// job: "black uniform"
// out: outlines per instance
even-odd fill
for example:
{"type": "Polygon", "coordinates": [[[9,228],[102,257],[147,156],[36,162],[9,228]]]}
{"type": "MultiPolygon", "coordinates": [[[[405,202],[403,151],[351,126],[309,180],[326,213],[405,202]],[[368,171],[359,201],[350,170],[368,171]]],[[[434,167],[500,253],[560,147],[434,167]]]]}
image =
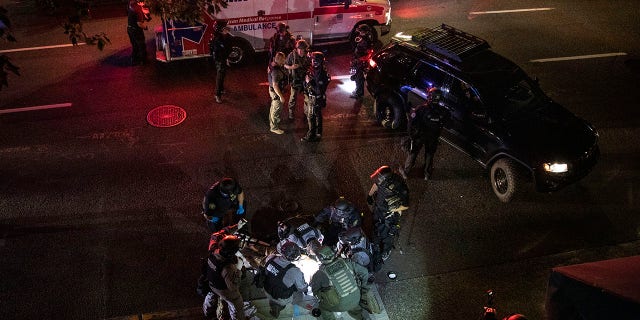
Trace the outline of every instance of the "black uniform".
{"type": "Polygon", "coordinates": [[[356,206],[351,206],[346,210],[340,210],[335,204],[324,208],[315,216],[314,220],[315,225],[325,225],[325,228],[323,244],[332,247],[337,244],[340,233],[352,228],[361,226],[362,222],[361,212],[356,206]]]}
{"type": "Polygon", "coordinates": [[[231,52],[231,40],[232,36],[230,34],[222,32],[222,27],[215,29],[210,45],[210,50],[215,63],[217,73],[216,78],[215,97],[221,97],[224,90],[224,81],[226,74],[227,66],[227,60],[231,52]]]}
{"type": "Polygon", "coordinates": [[[431,102],[420,106],[416,109],[411,111],[408,129],[409,139],[409,144],[407,147],[408,154],[403,169],[405,173],[411,171],[422,148],[424,147],[424,164],[423,169],[425,181],[432,177],[433,169],[433,159],[438,145],[442,127],[449,118],[448,112],[436,102],[431,102]]]}
{"type": "Polygon", "coordinates": [[[127,9],[128,15],[127,33],[129,37],[132,47],[132,52],[131,59],[132,65],[145,64],[147,61],[147,55],[144,31],[139,25],[139,23],[143,23],[147,20],[147,16],[142,12],[142,6],[138,5],[138,0],[131,0],[127,9]]]}
{"type": "Polygon", "coordinates": [[[203,201],[203,207],[202,212],[208,217],[207,224],[211,232],[217,232],[222,228],[224,215],[228,212],[232,210],[235,212],[239,206],[238,196],[243,192],[241,186],[236,182],[231,192],[224,192],[221,187],[221,180],[212,185],[205,195],[203,201]]]}
{"type": "Polygon", "coordinates": [[[389,172],[385,179],[376,179],[375,183],[377,190],[373,196],[367,200],[373,205],[374,232],[373,243],[375,253],[386,259],[393,248],[394,237],[398,236],[400,227],[399,222],[401,213],[392,211],[402,206],[408,207],[409,199],[408,188],[403,178],[395,173],[389,172]]]}
{"type": "Polygon", "coordinates": [[[269,61],[272,61],[274,56],[278,52],[282,52],[286,55],[290,54],[294,50],[295,44],[295,39],[292,34],[287,31],[285,32],[280,32],[280,30],[271,37],[269,41],[270,52],[270,57],[269,61]]]}
{"type": "Polygon", "coordinates": [[[302,139],[302,141],[313,141],[319,139],[322,133],[322,108],[326,107],[326,90],[330,80],[330,76],[323,63],[316,66],[314,65],[310,68],[307,74],[309,81],[304,83],[305,102],[304,106],[309,128],[307,133],[302,139]]]}
{"type": "Polygon", "coordinates": [[[352,74],[351,80],[355,81],[356,87],[351,96],[353,98],[361,98],[364,94],[364,88],[365,74],[368,64],[368,59],[373,49],[373,38],[370,32],[363,32],[358,38],[359,40],[355,46],[354,55],[351,65],[352,74]]]}

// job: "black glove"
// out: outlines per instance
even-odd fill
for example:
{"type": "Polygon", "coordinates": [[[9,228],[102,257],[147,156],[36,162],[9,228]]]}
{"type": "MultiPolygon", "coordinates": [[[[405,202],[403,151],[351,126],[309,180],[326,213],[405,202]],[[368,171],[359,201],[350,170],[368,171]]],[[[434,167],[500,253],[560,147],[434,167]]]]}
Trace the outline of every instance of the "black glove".
{"type": "Polygon", "coordinates": [[[367,204],[369,205],[373,205],[374,203],[374,199],[372,195],[368,195],[367,198],[367,204]]]}

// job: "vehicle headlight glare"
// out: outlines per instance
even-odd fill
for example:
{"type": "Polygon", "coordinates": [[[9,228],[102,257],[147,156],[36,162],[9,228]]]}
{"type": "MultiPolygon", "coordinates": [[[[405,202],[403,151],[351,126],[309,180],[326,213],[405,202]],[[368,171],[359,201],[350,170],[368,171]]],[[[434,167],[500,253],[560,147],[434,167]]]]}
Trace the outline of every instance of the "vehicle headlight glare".
{"type": "Polygon", "coordinates": [[[568,165],[565,163],[544,163],[543,167],[546,172],[557,173],[563,173],[568,171],[568,165]]]}

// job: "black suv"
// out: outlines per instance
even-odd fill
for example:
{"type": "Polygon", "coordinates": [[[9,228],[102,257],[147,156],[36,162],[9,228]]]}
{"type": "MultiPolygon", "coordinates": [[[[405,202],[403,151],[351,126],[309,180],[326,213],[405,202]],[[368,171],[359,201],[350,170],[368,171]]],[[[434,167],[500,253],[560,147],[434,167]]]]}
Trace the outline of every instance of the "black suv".
{"type": "Polygon", "coordinates": [[[375,99],[374,111],[379,122],[394,129],[401,127],[406,123],[409,108],[424,103],[430,88],[437,87],[443,91],[443,104],[451,114],[451,120],[443,131],[441,139],[469,155],[490,171],[491,184],[496,195],[503,202],[509,202],[521,187],[523,180],[530,177],[538,190],[544,192],[557,190],[584,177],[595,165],[599,157],[598,134],[592,126],[546,96],[540,88],[536,80],[532,79],[516,64],[492,51],[486,41],[444,24],[432,29],[421,29],[395,35],[391,42],[373,56],[366,77],[368,90],[375,99]]]}

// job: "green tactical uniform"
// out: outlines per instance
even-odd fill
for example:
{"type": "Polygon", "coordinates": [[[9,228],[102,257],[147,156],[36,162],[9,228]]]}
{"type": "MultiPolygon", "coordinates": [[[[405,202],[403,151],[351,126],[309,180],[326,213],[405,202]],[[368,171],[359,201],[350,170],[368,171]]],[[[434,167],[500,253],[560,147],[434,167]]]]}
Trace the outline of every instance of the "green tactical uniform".
{"type": "Polygon", "coordinates": [[[321,312],[321,318],[325,320],[332,320],[336,319],[334,312],[348,312],[350,316],[356,319],[363,319],[360,303],[362,296],[367,294],[370,286],[367,282],[368,274],[367,269],[353,262],[338,257],[331,261],[322,264],[319,269],[313,276],[311,280],[311,285],[314,295],[320,300],[319,305],[321,312]]]}

